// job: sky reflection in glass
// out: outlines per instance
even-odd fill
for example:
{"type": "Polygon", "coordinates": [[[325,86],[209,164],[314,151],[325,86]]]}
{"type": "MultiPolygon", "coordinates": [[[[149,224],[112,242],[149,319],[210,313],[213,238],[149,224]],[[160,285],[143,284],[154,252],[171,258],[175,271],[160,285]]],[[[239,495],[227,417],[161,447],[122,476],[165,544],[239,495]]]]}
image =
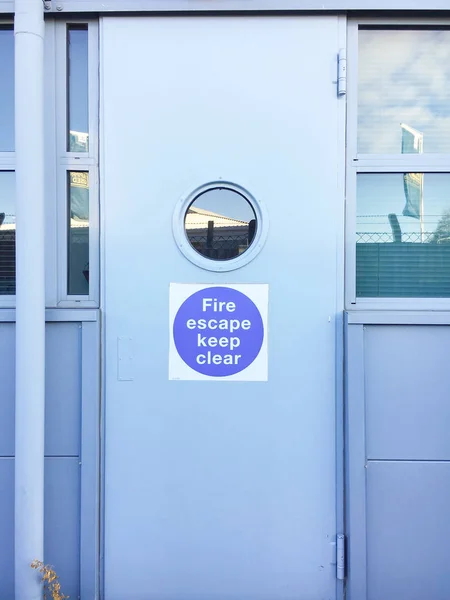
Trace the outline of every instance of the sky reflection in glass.
{"type": "Polygon", "coordinates": [[[14,151],[15,144],[14,143],[14,40],[13,29],[0,26],[0,152],[14,151]]]}
{"type": "Polygon", "coordinates": [[[423,133],[423,153],[450,153],[450,30],[404,29],[360,29],[359,34],[358,112],[358,152],[370,154],[401,154],[401,122],[423,133]]]}
{"type": "Polygon", "coordinates": [[[88,123],[89,119],[88,98],[88,31],[87,27],[70,27],[68,31],[68,46],[69,50],[68,63],[68,69],[69,75],[68,82],[69,88],[68,92],[69,96],[68,101],[68,127],[69,131],[68,146],[68,150],[74,152],[88,152],[88,123]]]}

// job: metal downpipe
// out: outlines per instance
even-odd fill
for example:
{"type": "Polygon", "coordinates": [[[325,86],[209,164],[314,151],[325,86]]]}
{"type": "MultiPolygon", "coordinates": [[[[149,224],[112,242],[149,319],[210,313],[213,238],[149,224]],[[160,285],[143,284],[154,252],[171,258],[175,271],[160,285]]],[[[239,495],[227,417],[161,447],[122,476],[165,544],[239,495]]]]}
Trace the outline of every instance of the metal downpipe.
{"type": "Polygon", "coordinates": [[[44,428],[45,406],[45,339],[44,206],[44,25],[42,0],[15,0],[15,128],[16,176],[16,387],[15,412],[15,600],[38,600],[43,596],[38,574],[29,566],[33,559],[43,560],[44,540],[44,428]]]}

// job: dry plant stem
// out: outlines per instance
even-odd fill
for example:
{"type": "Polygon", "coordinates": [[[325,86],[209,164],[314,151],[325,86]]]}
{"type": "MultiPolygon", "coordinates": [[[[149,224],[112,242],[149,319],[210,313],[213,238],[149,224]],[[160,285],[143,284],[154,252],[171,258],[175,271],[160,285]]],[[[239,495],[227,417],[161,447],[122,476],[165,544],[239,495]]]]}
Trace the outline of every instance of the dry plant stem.
{"type": "Polygon", "coordinates": [[[39,571],[43,584],[43,596],[44,600],[66,600],[70,597],[65,595],[61,592],[61,587],[59,582],[59,578],[51,565],[46,565],[41,561],[35,560],[31,563],[31,567],[39,571]]]}

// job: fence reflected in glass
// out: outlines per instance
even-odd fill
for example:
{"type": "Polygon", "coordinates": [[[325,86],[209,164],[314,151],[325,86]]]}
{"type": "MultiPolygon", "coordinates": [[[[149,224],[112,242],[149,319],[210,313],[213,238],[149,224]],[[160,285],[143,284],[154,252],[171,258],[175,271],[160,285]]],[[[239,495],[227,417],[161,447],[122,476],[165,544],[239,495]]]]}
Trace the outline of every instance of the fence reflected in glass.
{"type": "Polygon", "coordinates": [[[357,181],[356,260],[356,297],[450,297],[450,174],[424,173],[382,173],[378,174],[358,174],[357,181]]]}
{"type": "Polygon", "coordinates": [[[16,246],[16,228],[15,205],[15,173],[10,171],[0,171],[0,295],[14,295],[16,286],[15,250],[16,246]]]}
{"type": "Polygon", "coordinates": [[[68,244],[68,295],[89,295],[89,173],[84,171],[70,171],[68,174],[68,244]]]}

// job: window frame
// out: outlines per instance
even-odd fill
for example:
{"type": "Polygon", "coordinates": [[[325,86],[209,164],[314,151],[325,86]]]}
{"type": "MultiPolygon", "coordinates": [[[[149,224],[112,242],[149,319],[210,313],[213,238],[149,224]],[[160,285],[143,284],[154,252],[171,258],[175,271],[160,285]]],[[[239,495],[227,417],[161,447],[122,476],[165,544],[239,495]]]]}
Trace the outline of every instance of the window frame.
{"type": "Polygon", "coordinates": [[[361,154],[357,152],[358,116],[358,32],[360,26],[372,25],[378,27],[414,26],[419,28],[423,26],[450,27],[450,19],[441,18],[431,19],[406,18],[398,19],[355,19],[348,20],[347,111],[347,147],[346,170],[345,249],[345,306],[347,310],[450,310],[450,298],[435,298],[405,297],[401,298],[381,297],[356,297],[356,252],[357,174],[362,173],[437,173],[450,174],[450,153],[406,154],[361,154]]]}
{"type": "MultiPolygon", "coordinates": [[[[94,18],[62,20],[46,19],[44,88],[45,122],[45,179],[46,193],[45,216],[45,296],[47,308],[97,308],[99,304],[100,277],[99,240],[99,176],[98,172],[99,84],[98,20],[94,18]],[[86,24],[88,28],[89,128],[90,141],[88,153],[68,153],[66,142],[67,112],[67,87],[66,83],[67,61],[66,31],[71,24],[86,24]],[[69,295],[67,291],[68,263],[68,197],[67,172],[72,171],[88,171],[90,183],[89,196],[89,264],[90,270],[89,295],[69,295]]],[[[15,152],[0,152],[0,171],[16,171],[15,152]]],[[[0,295],[0,309],[15,308],[16,295],[0,295]]],[[[13,18],[0,18],[0,25],[14,26],[13,18]]]]}
{"type": "Polygon", "coordinates": [[[56,135],[56,194],[57,200],[56,220],[57,242],[57,306],[62,308],[87,307],[99,307],[99,204],[98,163],[99,82],[98,21],[87,19],[71,19],[55,23],[55,55],[56,135]],[[84,25],[88,26],[88,78],[89,100],[89,151],[81,153],[67,151],[68,105],[67,64],[67,30],[72,25],[84,25]],[[89,173],[89,295],[68,295],[68,242],[69,202],[68,175],[69,171],[84,171],[89,173]]]}
{"type": "MultiPolygon", "coordinates": [[[[4,151],[0,152],[0,172],[16,172],[16,165],[15,150],[11,151],[4,151]]],[[[10,308],[15,307],[15,295],[0,294],[0,308],[10,308]]],[[[6,18],[0,18],[0,26],[4,26],[11,27],[14,32],[14,23],[12,19],[6,18]]]]}

